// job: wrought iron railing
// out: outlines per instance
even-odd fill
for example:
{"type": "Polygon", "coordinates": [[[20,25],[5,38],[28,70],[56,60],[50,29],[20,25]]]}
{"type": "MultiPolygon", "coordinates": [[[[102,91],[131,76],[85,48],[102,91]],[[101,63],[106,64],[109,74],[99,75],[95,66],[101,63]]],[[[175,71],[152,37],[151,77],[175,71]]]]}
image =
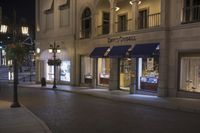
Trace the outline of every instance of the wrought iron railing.
{"type": "Polygon", "coordinates": [[[129,19],[125,21],[121,21],[115,22],[115,27],[114,25],[115,30],[114,28],[115,32],[120,32],[131,31],[132,19],[129,19]]]}
{"type": "Polygon", "coordinates": [[[104,25],[97,26],[96,33],[97,31],[97,35],[104,35],[109,34],[110,29],[110,25],[108,24],[102,24],[104,25]]]}
{"type": "Polygon", "coordinates": [[[189,7],[187,7],[183,8],[183,13],[182,11],[183,17],[182,22],[185,23],[197,22],[200,21],[200,5],[197,6],[189,7]]]}
{"type": "Polygon", "coordinates": [[[150,28],[159,27],[160,25],[161,20],[160,17],[160,13],[154,13],[156,14],[152,14],[145,16],[139,17],[138,20],[138,28],[141,29],[150,28]]]}
{"type": "Polygon", "coordinates": [[[89,29],[84,29],[80,31],[80,39],[90,38],[91,36],[91,28],[87,28],[89,29]]]}

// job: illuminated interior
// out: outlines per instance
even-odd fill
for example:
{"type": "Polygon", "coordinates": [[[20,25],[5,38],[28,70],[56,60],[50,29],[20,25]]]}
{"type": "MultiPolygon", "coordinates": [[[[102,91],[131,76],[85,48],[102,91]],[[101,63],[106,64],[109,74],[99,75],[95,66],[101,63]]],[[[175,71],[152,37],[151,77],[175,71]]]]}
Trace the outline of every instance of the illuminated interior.
{"type": "Polygon", "coordinates": [[[81,83],[86,84],[92,84],[93,69],[93,59],[89,57],[85,56],[82,56],[81,59],[81,83]]]}
{"type": "Polygon", "coordinates": [[[103,86],[107,86],[109,85],[110,71],[110,59],[108,58],[98,58],[98,85],[103,86]]]}
{"type": "Polygon", "coordinates": [[[183,57],[181,58],[181,62],[180,66],[181,64],[180,79],[180,90],[195,92],[200,92],[200,57],[183,57]]]}
{"type": "Polygon", "coordinates": [[[143,90],[156,91],[158,87],[159,71],[159,66],[158,61],[159,63],[159,58],[157,57],[153,58],[139,58],[138,61],[138,90],[143,90]]]}
{"type": "Polygon", "coordinates": [[[125,90],[130,90],[131,78],[131,59],[129,58],[124,58],[126,59],[121,59],[120,62],[120,89],[125,90]]]}

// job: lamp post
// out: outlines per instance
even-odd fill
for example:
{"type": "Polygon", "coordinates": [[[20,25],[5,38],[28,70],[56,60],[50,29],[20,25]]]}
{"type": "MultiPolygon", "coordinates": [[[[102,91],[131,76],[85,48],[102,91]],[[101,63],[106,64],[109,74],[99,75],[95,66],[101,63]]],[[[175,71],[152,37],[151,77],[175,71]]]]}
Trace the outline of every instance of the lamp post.
{"type": "Polygon", "coordinates": [[[62,51],[58,48],[61,46],[57,45],[56,45],[55,41],[53,45],[50,45],[49,49],[49,53],[53,53],[53,60],[54,72],[54,76],[53,89],[54,89],[58,88],[56,86],[56,65],[57,67],[56,61],[57,61],[56,57],[56,53],[60,53],[62,51]]]}
{"type": "MultiPolygon", "coordinates": [[[[11,108],[15,108],[20,107],[20,105],[18,101],[18,65],[17,58],[16,55],[14,59],[13,57],[13,63],[14,75],[13,90],[13,103],[11,104],[11,108]]],[[[13,28],[11,32],[12,32],[12,36],[13,38],[12,43],[16,45],[17,41],[17,39],[16,41],[18,35],[20,34],[24,35],[28,35],[28,27],[24,28],[27,30],[22,29],[22,26],[21,28],[19,27],[17,28],[21,29],[20,33],[17,29],[16,22],[16,14],[15,9],[13,13],[14,16],[12,28],[13,28]]],[[[4,34],[6,34],[8,32],[8,28],[10,28],[6,25],[1,25],[1,27],[0,32],[4,34]]]]}

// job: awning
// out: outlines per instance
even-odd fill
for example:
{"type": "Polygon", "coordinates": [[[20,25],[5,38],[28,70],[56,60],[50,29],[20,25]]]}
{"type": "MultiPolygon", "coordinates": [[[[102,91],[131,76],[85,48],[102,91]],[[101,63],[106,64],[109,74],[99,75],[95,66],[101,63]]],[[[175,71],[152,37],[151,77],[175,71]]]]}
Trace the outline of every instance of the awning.
{"type": "Polygon", "coordinates": [[[127,56],[128,51],[131,47],[131,45],[125,45],[123,46],[113,46],[109,53],[108,54],[109,57],[114,58],[118,58],[127,57],[128,55],[127,56]]]}
{"type": "Polygon", "coordinates": [[[95,49],[91,52],[90,57],[93,58],[103,58],[107,56],[105,55],[107,51],[109,48],[110,47],[96,47],[98,48],[93,48],[95,49]]]}
{"type": "Polygon", "coordinates": [[[146,57],[150,56],[159,55],[159,43],[151,43],[149,44],[136,44],[132,50],[130,52],[131,57],[146,57]]]}

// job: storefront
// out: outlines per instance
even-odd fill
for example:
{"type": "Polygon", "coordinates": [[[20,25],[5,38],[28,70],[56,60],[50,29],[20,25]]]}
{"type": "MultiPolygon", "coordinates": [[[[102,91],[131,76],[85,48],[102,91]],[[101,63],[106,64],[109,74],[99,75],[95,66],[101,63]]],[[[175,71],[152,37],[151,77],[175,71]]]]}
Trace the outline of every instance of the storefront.
{"type": "Polygon", "coordinates": [[[132,57],[135,58],[136,62],[136,90],[138,91],[142,90],[143,91],[147,91],[156,92],[158,88],[159,76],[159,44],[157,43],[154,43],[150,44],[139,44],[135,45],[131,52],[130,52],[132,57]]]}
{"type": "Polygon", "coordinates": [[[200,54],[196,53],[182,53],[180,54],[179,63],[180,72],[179,85],[179,90],[182,91],[191,92],[200,93],[200,54]]]}
{"type": "Polygon", "coordinates": [[[130,91],[130,87],[132,80],[132,72],[133,74],[132,63],[131,58],[129,58],[129,52],[132,48],[132,46],[130,45],[125,45],[121,46],[113,46],[108,54],[109,57],[113,59],[113,58],[119,60],[119,64],[117,64],[119,67],[118,72],[115,73],[118,73],[119,80],[118,87],[119,85],[119,89],[126,90],[130,91]]]}
{"type": "Polygon", "coordinates": [[[91,85],[92,84],[93,72],[93,59],[88,56],[81,56],[81,84],[91,85]]]}
{"type": "Polygon", "coordinates": [[[90,57],[94,59],[92,60],[96,60],[95,65],[96,67],[94,68],[96,72],[97,73],[95,78],[97,79],[95,84],[97,85],[95,86],[100,86],[107,87],[109,86],[110,72],[110,60],[107,55],[108,55],[109,51],[110,51],[110,47],[96,47],[98,48],[93,48],[95,49],[91,52],[90,57]]]}

